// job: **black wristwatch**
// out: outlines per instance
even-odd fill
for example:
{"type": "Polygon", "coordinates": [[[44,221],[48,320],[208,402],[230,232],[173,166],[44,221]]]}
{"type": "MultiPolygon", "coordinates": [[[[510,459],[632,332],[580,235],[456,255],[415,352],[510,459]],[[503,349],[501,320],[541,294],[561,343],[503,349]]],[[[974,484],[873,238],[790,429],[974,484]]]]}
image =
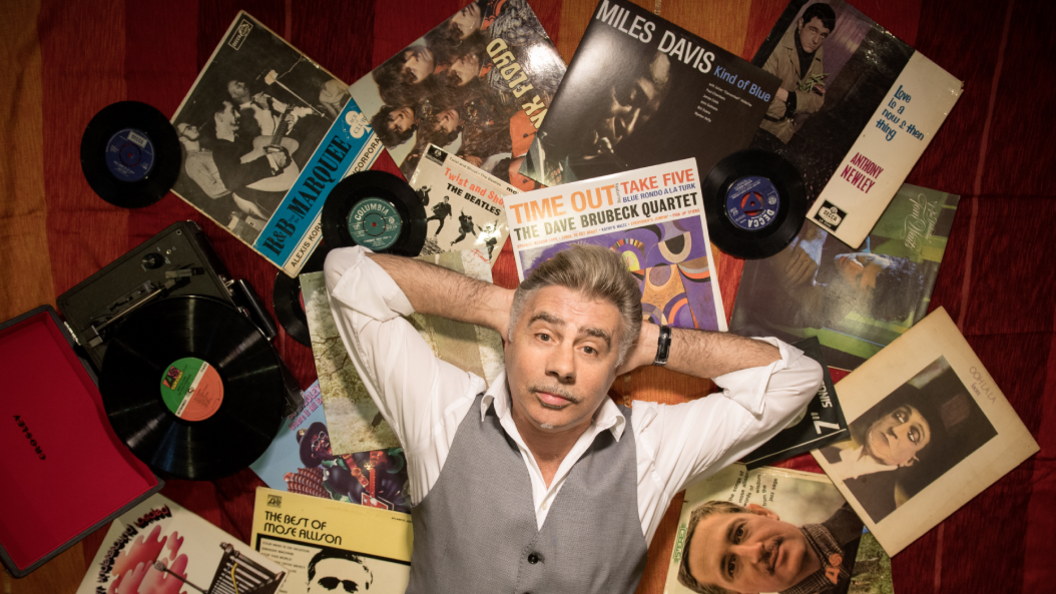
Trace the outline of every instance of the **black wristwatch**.
{"type": "Polygon", "coordinates": [[[665,325],[661,325],[658,340],[657,354],[652,365],[659,366],[663,366],[667,363],[669,355],[671,340],[671,328],[665,325]]]}

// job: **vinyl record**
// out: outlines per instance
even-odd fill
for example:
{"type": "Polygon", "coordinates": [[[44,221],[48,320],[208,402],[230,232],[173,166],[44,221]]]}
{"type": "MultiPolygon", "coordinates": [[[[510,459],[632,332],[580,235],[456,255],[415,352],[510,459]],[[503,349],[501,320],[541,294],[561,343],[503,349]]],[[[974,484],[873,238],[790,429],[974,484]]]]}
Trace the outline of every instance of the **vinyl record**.
{"type": "MultiPolygon", "coordinates": [[[[273,289],[273,304],[276,315],[288,335],[301,344],[310,347],[311,342],[304,305],[301,293],[300,277],[293,278],[280,271],[276,277],[273,289]]],[[[326,244],[321,243],[302,268],[300,273],[321,272],[329,249],[326,244]]]]}
{"type": "Polygon", "coordinates": [[[91,119],[82,137],[81,150],[82,171],[90,186],[103,200],[122,208],[136,208],[148,206],[163,198],[177,180],[181,164],[181,154],[177,132],[165,116],[150,105],[133,101],[125,101],[112,104],[104,108],[91,119]]]}
{"type": "Polygon", "coordinates": [[[227,476],[247,467],[268,448],[280,424],[284,409],[284,384],[276,353],[255,324],[224,301],[204,296],[179,296],[156,301],[133,314],[118,329],[109,344],[103,362],[100,387],[107,416],[118,437],[141,459],[162,475],[191,480],[211,480],[227,476]]]}
{"type": "Polygon", "coordinates": [[[427,224],[425,210],[416,194],[407,183],[394,175],[378,171],[366,171],[353,174],[336,185],[326,199],[321,218],[324,240],[331,248],[361,245],[377,252],[413,257],[418,256],[425,245],[427,224]]]}
{"type": "Polygon", "coordinates": [[[702,185],[702,191],[710,239],[724,252],[736,257],[749,259],[764,258],[775,254],[788,245],[801,229],[808,208],[805,190],[800,173],[790,162],[773,153],[756,150],[745,150],[728,155],[713,167],[702,185]]]}

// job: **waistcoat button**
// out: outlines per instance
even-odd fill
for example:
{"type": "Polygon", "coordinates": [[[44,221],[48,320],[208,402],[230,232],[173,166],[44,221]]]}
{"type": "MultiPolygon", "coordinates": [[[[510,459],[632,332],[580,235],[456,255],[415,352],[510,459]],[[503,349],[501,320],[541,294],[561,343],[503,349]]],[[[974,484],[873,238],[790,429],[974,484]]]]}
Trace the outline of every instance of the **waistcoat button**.
{"type": "Polygon", "coordinates": [[[529,555],[527,559],[530,564],[535,564],[539,562],[539,556],[534,553],[533,553],[529,555]]]}

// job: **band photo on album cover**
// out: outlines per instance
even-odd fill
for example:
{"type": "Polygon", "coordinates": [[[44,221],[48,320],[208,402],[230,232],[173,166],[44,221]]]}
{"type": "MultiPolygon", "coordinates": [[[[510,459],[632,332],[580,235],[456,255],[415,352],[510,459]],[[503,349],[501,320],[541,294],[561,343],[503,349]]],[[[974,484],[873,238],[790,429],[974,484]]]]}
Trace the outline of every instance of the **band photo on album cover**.
{"type": "Polygon", "coordinates": [[[241,13],[217,48],[172,120],[180,138],[182,167],[173,191],[251,246],[292,187],[350,98],[348,87],[247,14],[241,13]]]}
{"type": "Polygon", "coordinates": [[[535,185],[517,174],[528,146],[547,114],[552,99],[565,72],[565,64],[526,0],[475,0],[350,86],[352,95],[406,178],[410,177],[430,144],[434,144],[508,183],[527,191],[535,185]]]}

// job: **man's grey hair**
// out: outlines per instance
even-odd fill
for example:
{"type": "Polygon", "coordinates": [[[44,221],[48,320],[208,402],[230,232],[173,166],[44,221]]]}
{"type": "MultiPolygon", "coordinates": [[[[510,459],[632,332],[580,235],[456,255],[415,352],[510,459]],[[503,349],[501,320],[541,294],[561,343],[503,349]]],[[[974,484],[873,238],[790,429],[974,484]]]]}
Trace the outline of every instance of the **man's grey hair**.
{"type": "Polygon", "coordinates": [[[702,520],[715,513],[725,514],[742,513],[749,512],[745,507],[726,501],[714,500],[705,503],[691,512],[677,576],[678,581],[692,591],[702,594],[737,594],[728,590],[715,585],[699,583],[690,573],[688,565],[689,551],[696,528],[702,520]]]}
{"type": "Polygon", "coordinates": [[[629,271],[621,256],[613,250],[599,246],[576,244],[570,248],[562,251],[535,269],[516,290],[511,307],[508,332],[511,336],[526,303],[531,296],[541,289],[550,286],[560,286],[579,293],[586,299],[607,301],[616,306],[623,321],[623,334],[619,346],[619,358],[618,365],[622,364],[628,351],[639,335],[642,322],[641,291],[637,281],[629,271]]]}

